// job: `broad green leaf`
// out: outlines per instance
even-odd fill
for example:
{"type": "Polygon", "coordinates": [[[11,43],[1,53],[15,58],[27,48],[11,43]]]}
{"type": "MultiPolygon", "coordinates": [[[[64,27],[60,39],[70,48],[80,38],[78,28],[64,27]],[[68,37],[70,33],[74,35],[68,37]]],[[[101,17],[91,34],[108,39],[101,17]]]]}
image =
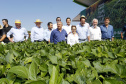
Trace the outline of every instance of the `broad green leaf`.
{"type": "Polygon", "coordinates": [[[120,81],[112,79],[107,79],[103,81],[103,84],[125,84],[121,81],[120,81]]]}
{"type": "Polygon", "coordinates": [[[50,80],[49,79],[49,84],[59,84],[57,83],[58,79],[57,81],[59,73],[58,71],[58,67],[57,66],[53,66],[53,67],[50,80]]]}
{"type": "Polygon", "coordinates": [[[32,81],[26,81],[25,84],[46,84],[46,82],[41,80],[36,81],[30,80],[32,81]]]}
{"type": "Polygon", "coordinates": [[[13,67],[8,71],[15,74],[22,78],[24,78],[28,79],[29,77],[29,73],[28,68],[27,68],[23,66],[15,66],[13,67]]]}
{"type": "Polygon", "coordinates": [[[14,56],[12,52],[13,51],[9,51],[5,58],[5,59],[8,63],[12,63],[14,58],[14,56]]]}
{"type": "Polygon", "coordinates": [[[0,80],[0,84],[9,84],[9,80],[5,78],[1,78],[0,80]]]}
{"type": "Polygon", "coordinates": [[[49,56],[50,61],[54,64],[57,64],[57,57],[55,56],[49,56]]]}
{"type": "Polygon", "coordinates": [[[36,80],[37,74],[37,70],[38,68],[35,62],[33,60],[29,68],[29,78],[32,80],[36,80]]]}

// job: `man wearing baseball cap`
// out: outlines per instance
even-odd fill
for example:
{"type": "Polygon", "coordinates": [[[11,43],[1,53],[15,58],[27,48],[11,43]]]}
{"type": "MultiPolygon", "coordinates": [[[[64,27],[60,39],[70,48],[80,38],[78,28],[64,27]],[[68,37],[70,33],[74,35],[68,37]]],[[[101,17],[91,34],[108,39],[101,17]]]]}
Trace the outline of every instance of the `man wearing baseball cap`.
{"type": "Polygon", "coordinates": [[[7,34],[7,36],[11,43],[12,42],[22,42],[28,39],[28,34],[27,30],[23,27],[21,27],[21,21],[20,20],[16,20],[15,23],[15,27],[11,28],[11,29],[7,34]],[[13,35],[13,39],[10,38],[10,35],[13,35]],[[26,37],[26,38],[23,37],[27,36],[26,37]]]}
{"type": "Polygon", "coordinates": [[[31,33],[31,42],[39,42],[44,41],[44,30],[41,26],[42,21],[41,23],[40,19],[37,19],[35,23],[36,25],[36,26],[32,28],[31,33]]]}

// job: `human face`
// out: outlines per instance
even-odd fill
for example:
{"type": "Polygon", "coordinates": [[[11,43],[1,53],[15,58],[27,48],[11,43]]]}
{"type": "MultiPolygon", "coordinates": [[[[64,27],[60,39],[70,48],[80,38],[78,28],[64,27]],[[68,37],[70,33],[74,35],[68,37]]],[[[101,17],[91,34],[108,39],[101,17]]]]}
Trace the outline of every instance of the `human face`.
{"type": "Polygon", "coordinates": [[[71,24],[71,20],[69,19],[68,18],[66,22],[68,26],[69,25],[71,24]]]}
{"type": "Polygon", "coordinates": [[[109,19],[106,19],[104,22],[105,25],[109,25],[110,21],[109,19]]]}
{"type": "Polygon", "coordinates": [[[47,26],[49,27],[47,28],[52,29],[53,28],[53,24],[51,24],[47,26]]]}
{"type": "Polygon", "coordinates": [[[76,27],[72,27],[72,33],[75,34],[76,32],[76,27]]]}
{"type": "Polygon", "coordinates": [[[81,22],[80,20],[82,27],[85,23],[85,19],[83,18],[82,17],[81,22]]]}
{"type": "Polygon", "coordinates": [[[21,23],[15,23],[16,28],[20,28],[21,27],[21,23]]]}
{"type": "Polygon", "coordinates": [[[4,19],[2,22],[4,26],[8,24],[7,23],[4,19]]]}
{"type": "Polygon", "coordinates": [[[41,24],[41,22],[36,22],[36,26],[40,28],[41,24]]]}
{"type": "Polygon", "coordinates": [[[98,21],[96,20],[93,21],[93,25],[95,28],[98,24],[98,21]]]}
{"type": "Polygon", "coordinates": [[[62,22],[58,22],[57,25],[58,30],[61,30],[62,28],[62,22]]]}
{"type": "Polygon", "coordinates": [[[56,22],[57,20],[57,22],[61,21],[61,18],[57,18],[56,22]]]}

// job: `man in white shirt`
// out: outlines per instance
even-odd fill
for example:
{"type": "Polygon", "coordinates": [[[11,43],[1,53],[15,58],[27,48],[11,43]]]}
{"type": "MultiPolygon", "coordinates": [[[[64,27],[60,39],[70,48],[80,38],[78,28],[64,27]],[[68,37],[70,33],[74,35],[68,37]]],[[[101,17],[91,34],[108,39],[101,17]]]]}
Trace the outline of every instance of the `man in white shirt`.
{"type": "Polygon", "coordinates": [[[50,22],[47,24],[48,27],[49,28],[45,30],[44,35],[44,40],[48,43],[50,43],[50,38],[53,26],[53,24],[54,23],[50,22]]]}
{"type": "Polygon", "coordinates": [[[89,25],[86,21],[86,18],[83,14],[80,19],[80,24],[76,26],[77,28],[77,32],[79,36],[79,42],[82,43],[86,42],[88,39],[88,33],[89,35],[88,31],[90,26],[89,25]]]}
{"type": "Polygon", "coordinates": [[[76,32],[76,26],[72,26],[71,28],[72,32],[68,35],[67,40],[67,44],[70,44],[70,46],[75,45],[73,44],[79,43],[79,38],[77,33],[76,32]]]}
{"type": "Polygon", "coordinates": [[[42,21],[41,23],[40,19],[37,19],[35,23],[36,25],[36,26],[32,28],[31,33],[31,42],[40,42],[44,40],[44,30],[41,26],[42,21]]]}
{"type": "Polygon", "coordinates": [[[91,41],[96,40],[101,41],[101,31],[100,27],[96,26],[98,25],[98,20],[97,19],[93,19],[92,24],[93,22],[93,26],[89,28],[89,36],[88,34],[89,41],[89,43],[91,39],[91,41]]]}
{"type": "Polygon", "coordinates": [[[68,17],[66,20],[67,25],[62,27],[65,29],[68,35],[69,34],[71,33],[71,19],[68,17]]]}
{"type": "Polygon", "coordinates": [[[27,30],[23,27],[21,27],[21,21],[20,20],[16,20],[15,22],[15,26],[17,26],[12,28],[11,29],[7,34],[7,36],[11,43],[12,42],[24,42],[22,41],[27,40],[29,35],[28,34],[27,30]],[[9,35],[13,35],[13,39],[9,37],[11,36],[9,35]],[[23,37],[27,36],[26,37],[26,38],[23,37]]]}
{"type": "Polygon", "coordinates": [[[57,23],[58,23],[59,21],[60,23],[61,19],[62,18],[58,17],[57,16],[56,21],[57,22],[56,24],[53,25],[53,30],[56,29],[57,29],[57,23]]]}

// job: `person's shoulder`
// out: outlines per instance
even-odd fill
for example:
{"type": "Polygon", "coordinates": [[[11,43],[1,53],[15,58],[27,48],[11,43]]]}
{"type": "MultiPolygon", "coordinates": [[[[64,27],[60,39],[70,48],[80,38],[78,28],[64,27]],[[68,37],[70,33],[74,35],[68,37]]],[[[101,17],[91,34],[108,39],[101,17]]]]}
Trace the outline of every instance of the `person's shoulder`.
{"type": "Polygon", "coordinates": [[[100,30],[102,27],[103,29],[105,25],[103,24],[104,25],[100,25],[100,30]]]}
{"type": "Polygon", "coordinates": [[[36,29],[36,27],[32,27],[32,31],[34,29],[36,29]]]}
{"type": "Polygon", "coordinates": [[[57,31],[57,29],[53,29],[52,32],[53,33],[57,31]]]}

